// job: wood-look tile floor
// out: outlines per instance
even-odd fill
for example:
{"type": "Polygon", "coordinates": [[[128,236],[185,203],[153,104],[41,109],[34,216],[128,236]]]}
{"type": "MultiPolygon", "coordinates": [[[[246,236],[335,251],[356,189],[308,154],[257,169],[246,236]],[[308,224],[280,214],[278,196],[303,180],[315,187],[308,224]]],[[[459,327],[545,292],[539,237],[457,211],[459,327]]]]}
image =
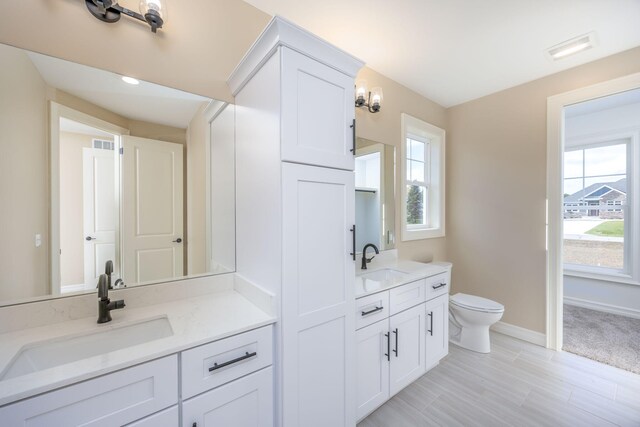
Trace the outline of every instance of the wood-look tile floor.
{"type": "Polygon", "coordinates": [[[640,426],[640,375],[635,374],[565,352],[557,352],[496,333],[492,333],[492,352],[486,355],[475,353],[450,344],[449,354],[440,364],[399,393],[359,423],[357,427],[467,426],[569,426],[573,427],[592,426],[640,426]]]}

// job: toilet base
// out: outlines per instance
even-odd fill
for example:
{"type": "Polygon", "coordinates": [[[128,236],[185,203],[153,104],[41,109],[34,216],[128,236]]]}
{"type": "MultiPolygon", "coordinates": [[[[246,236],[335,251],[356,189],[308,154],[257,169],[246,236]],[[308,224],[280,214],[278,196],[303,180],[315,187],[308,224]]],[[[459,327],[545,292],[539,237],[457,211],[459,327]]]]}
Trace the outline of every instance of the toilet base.
{"type": "Polygon", "coordinates": [[[460,328],[455,325],[450,320],[450,331],[455,331],[455,333],[450,335],[450,342],[463,348],[480,353],[490,353],[491,349],[490,342],[489,326],[464,327],[460,328]]]}

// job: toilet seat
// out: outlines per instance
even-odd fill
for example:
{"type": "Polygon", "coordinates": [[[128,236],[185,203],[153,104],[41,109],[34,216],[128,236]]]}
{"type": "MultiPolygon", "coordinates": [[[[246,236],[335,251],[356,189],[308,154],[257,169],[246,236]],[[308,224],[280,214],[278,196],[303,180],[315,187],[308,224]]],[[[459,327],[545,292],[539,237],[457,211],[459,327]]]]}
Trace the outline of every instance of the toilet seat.
{"type": "Polygon", "coordinates": [[[486,298],[460,293],[458,293],[450,297],[450,303],[462,308],[474,311],[490,313],[499,313],[504,312],[504,306],[501,304],[486,298]]]}

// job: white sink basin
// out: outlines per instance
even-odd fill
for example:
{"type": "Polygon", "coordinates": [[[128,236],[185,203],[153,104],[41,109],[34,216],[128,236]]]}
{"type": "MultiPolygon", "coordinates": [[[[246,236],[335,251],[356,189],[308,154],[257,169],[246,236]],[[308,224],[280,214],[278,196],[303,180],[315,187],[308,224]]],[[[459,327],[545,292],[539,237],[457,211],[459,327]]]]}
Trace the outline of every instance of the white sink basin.
{"type": "Polygon", "coordinates": [[[23,347],[1,376],[2,380],[13,378],[65,364],[92,357],[144,343],[164,338],[173,335],[173,330],[167,317],[161,317],[132,324],[120,326],[86,334],[63,337],[53,340],[30,344],[23,347]]]}
{"type": "Polygon", "coordinates": [[[362,274],[361,277],[365,279],[382,282],[388,281],[392,281],[398,279],[402,279],[408,276],[408,274],[394,269],[385,268],[370,273],[362,274]]]}

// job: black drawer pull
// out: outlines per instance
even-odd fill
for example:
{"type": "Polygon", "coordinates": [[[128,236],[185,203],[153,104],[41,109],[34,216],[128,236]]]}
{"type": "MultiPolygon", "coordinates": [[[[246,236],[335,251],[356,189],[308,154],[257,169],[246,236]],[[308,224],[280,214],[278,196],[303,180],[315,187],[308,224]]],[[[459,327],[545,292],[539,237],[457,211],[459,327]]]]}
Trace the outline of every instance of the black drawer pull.
{"type": "Polygon", "coordinates": [[[376,306],[375,308],[369,311],[362,311],[361,314],[362,316],[366,316],[373,313],[378,312],[382,310],[383,310],[383,306],[379,307],[376,306]]]}
{"type": "Polygon", "coordinates": [[[433,311],[431,311],[428,315],[430,318],[430,327],[428,331],[432,337],[433,335],[433,311]]]}
{"type": "Polygon", "coordinates": [[[441,283],[438,285],[432,285],[432,287],[434,290],[439,289],[443,287],[447,286],[447,283],[441,283]]]}
{"type": "Polygon", "coordinates": [[[211,372],[239,362],[255,356],[257,356],[257,352],[251,352],[253,353],[246,352],[245,355],[221,364],[214,363],[213,367],[209,368],[209,372],[211,372]]]}

